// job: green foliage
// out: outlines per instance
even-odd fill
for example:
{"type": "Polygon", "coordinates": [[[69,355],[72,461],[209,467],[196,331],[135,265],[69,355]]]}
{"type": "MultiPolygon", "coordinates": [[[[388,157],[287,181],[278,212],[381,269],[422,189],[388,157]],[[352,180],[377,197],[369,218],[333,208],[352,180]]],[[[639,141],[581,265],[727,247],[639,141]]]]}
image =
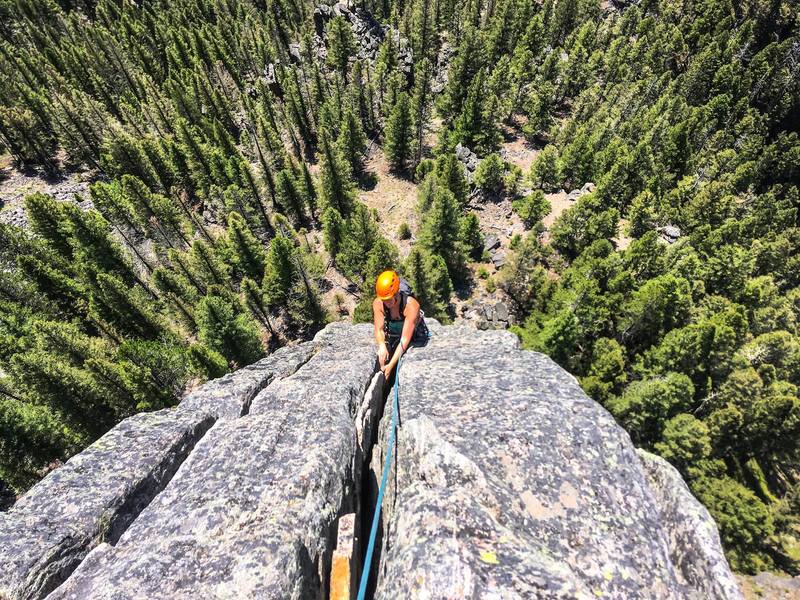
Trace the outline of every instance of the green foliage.
{"type": "MultiPolygon", "coordinates": [[[[225,357],[233,369],[245,366],[263,357],[264,351],[256,324],[248,314],[242,311],[240,306],[222,296],[208,295],[201,300],[195,310],[199,339],[207,347],[225,357]]],[[[204,364],[208,365],[214,362],[206,352],[204,364]]]]}
{"type": "Polygon", "coordinates": [[[538,224],[551,210],[551,205],[541,190],[537,190],[522,198],[514,200],[512,203],[513,210],[518,214],[527,228],[531,228],[538,224]]]}
{"type": "Polygon", "coordinates": [[[324,208],[333,207],[345,218],[349,215],[355,200],[355,195],[351,178],[350,168],[347,162],[342,156],[339,150],[330,140],[324,131],[321,135],[322,151],[321,165],[322,175],[321,195],[324,208]]]}
{"type": "Polygon", "coordinates": [[[535,309],[542,309],[549,293],[550,283],[545,270],[541,264],[545,255],[545,250],[535,236],[529,234],[521,240],[516,249],[509,257],[498,276],[498,285],[512,300],[518,313],[525,315],[529,314],[535,309]]]}
{"type": "Polygon", "coordinates": [[[451,191],[457,200],[460,206],[465,207],[469,192],[469,186],[465,174],[465,169],[454,153],[450,152],[439,156],[435,164],[435,170],[438,185],[444,186],[451,191]]]}
{"type": "Polygon", "coordinates": [[[479,164],[475,172],[474,179],[475,185],[490,194],[496,195],[503,191],[505,166],[503,161],[498,154],[493,153],[484,158],[479,164]]]}
{"type": "Polygon", "coordinates": [[[593,194],[587,194],[578,199],[577,203],[563,212],[556,220],[551,230],[552,245],[569,258],[575,258],[595,240],[608,239],[616,236],[619,218],[619,214],[616,208],[604,209],[599,199],[593,194]]]}
{"type": "Polygon", "coordinates": [[[366,269],[369,253],[381,237],[376,223],[372,214],[365,205],[358,202],[350,218],[346,221],[340,250],[336,258],[337,265],[345,275],[363,282],[367,277],[366,269]]]}
{"type": "Polygon", "coordinates": [[[249,229],[243,217],[237,213],[233,212],[228,215],[228,227],[227,240],[229,247],[229,253],[230,261],[238,274],[243,277],[247,276],[257,279],[263,278],[266,260],[266,254],[261,243],[255,237],[249,229]]]}
{"type": "Polygon", "coordinates": [[[401,240],[407,240],[412,237],[412,233],[410,227],[407,222],[402,222],[398,228],[397,236],[401,240]]]}
{"type": "Polygon", "coordinates": [[[341,129],[337,142],[338,149],[341,154],[349,164],[350,168],[353,173],[360,173],[363,169],[363,156],[367,146],[367,142],[361,122],[357,117],[354,111],[348,107],[345,111],[341,129]]]}
{"type": "Polygon", "coordinates": [[[480,223],[476,214],[472,212],[468,212],[461,220],[460,229],[460,239],[464,246],[469,256],[472,260],[480,260],[484,249],[484,237],[480,227],[480,223]]]}
{"type": "Polygon", "coordinates": [[[283,235],[278,235],[271,241],[266,260],[266,267],[262,285],[268,305],[276,306],[285,305],[287,301],[297,275],[296,258],[296,250],[292,241],[283,235]]]}
{"type": "Polygon", "coordinates": [[[608,405],[609,409],[631,435],[635,444],[648,446],[661,438],[663,424],[672,417],[687,411],[691,404],[694,392],[694,388],[689,378],[683,374],[668,373],[666,377],[633,382],[627,387],[623,395],[610,401],[608,405]]]}
{"type": "Polygon", "coordinates": [[[554,144],[549,144],[541,151],[532,165],[529,177],[532,184],[537,187],[547,192],[556,191],[560,183],[561,179],[558,160],[559,160],[558,151],[554,144]]]}
{"type": "Polygon", "coordinates": [[[405,173],[410,165],[412,157],[412,140],[413,132],[409,98],[406,93],[402,92],[398,96],[386,126],[385,137],[385,150],[387,158],[392,169],[400,173],[405,173]]]}
{"type": "Polygon", "coordinates": [[[345,234],[345,224],[340,213],[334,207],[328,207],[322,215],[323,235],[324,245],[330,256],[335,259],[341,249],[343,238],[345,234]]]}
{"type": "Polygon", "coordinates": [[[219,353],[202,344],[193,344],[188,351],[191,365],[193,370],[205,379],[213,379],[221,377],[230,371],[227,360],[219,353]]]}
{"type": "Polygon", "coordinates": [[[424,216],[419,235],[419,242],[421,246],[431,253],[442,257],[447,265],[450,278],[454,280],[461,280],[465,275],[466,259],[460,235],[460,211],[455,197],[448,189],[440,187],[435,192],[430,209],[424,216]]]}
{"type": "Polygon", "coordinates": [[[336,15],[329,23],[327,28],[328,50],[328,64],[339,71],[344,76],[346,76],[349,59],[355,54],[356,48],[354,36],[351,28],[348,22],[341,16],[336,15]]]}
{"type": "Polygon", "coordinates": [[[616,340],[607,338],[600,338],[594,344],[591,363],[588,369],[587,376],[581,379],[581,384],[586,393],[596,400],[604,404],[608,403],[614,395],[619,394],[627,379],[625,355],[622,347],[616,340]]]}
{"type": "Polygon", "coordinates": [[[441,256],[433,254],[415,245],[412,249],[404,264],[404,269],[407,278],[425,314],[441,320],[447,320],[446,311],[452,292],[452,286],[446,264],[441,256]]]}
{"type": "Polygon", "coordinates": [[[727,557],[733,569],[750,573],[754,573],[771,567],[772,563],[765,551],[763,543],[774,531],[774,525],[770,513],[762,501],[750,490],[740,483],[729,477],[704,479],[694,487],[695,493],[712,514],[718,526],[727,557]]]}

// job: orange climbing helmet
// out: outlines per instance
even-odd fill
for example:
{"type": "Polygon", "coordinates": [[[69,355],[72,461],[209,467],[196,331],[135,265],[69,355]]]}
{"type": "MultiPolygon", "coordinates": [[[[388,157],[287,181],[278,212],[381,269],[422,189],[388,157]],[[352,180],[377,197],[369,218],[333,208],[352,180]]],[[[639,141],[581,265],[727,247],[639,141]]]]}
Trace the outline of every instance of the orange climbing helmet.
{"type": "Polygon", "coordinates": [[[391,298],[399,291],[400,285],[400,279],[396,272],[388,270],[381,273],[378,277],[376,283],[376,293],[378,298],[383,301],[389,300],[391,298]]]}

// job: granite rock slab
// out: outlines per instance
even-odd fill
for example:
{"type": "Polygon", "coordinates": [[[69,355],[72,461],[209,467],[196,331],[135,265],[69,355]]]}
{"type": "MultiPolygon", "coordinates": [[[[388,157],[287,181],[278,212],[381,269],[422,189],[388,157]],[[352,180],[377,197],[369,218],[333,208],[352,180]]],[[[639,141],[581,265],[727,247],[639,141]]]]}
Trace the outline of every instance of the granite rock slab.
{"type": "Polygon", "coordinates": [[[93,547],[106,540],[114,543],[128,525],[166,484],[197,442],[215,421],[211,415],[171,409],[136,415],[123,421],[89,447],[39,482],[8,511],[0,514],[0,598],[17,600],[42,598],[70,574],[93,547]]]}
{"type": "MultiPolygon", "coordinates": [[[[603,408],[585,395],[575,379],[545,355],[520,350],[514,336],[508,332],[480,331],[463,327],[442,327],[426,347],[410,350],[400,372],[400,425],[393,470],[383,505],[383,547],[377,575],[376,598],[620,598],[633,599],[724,598],[711,583],[696,587],[673,555],[670,524],[628,435],[603,408]]],[[[378,474],[383,464],[390,412],[387,407],[380,427],[381,450],[373,450],[372,470],[378,474]]],[[[712,579],[731,575],[727,565],[716,563],[721,573],[696,562],[697,576],[712,579]]]]}
{"type": "Polygon", "coordinates": [[[661,514],[661,520],[668,536],[671,559],[686,582],[704,598],[722,598],[740,600],[743,596],[725,558],[717,528],[707,509],[694,497],[678,471],[666,460],[638,448],[637,452],[661,514]]]}
{"type": "Polygon", "coordinates": [[[296,345],[286,346],[253,364],[206,383],[199,389],[182,400],[180,406],[187,410],[194,410],[211,413],[216,419],[238,418],[247,412],[254,397],[273,381],[290,375],[311,358],[318,347],[313,341],[296,345]]]}
{"type": "Polygon", "coordinates": [[[114,546],[105,543],[88,556],[67,582],[52,594],[49,599],[169,599],[324,598],[339,515],[353,511],[357,502],[354,470],[358,444],[354,418],[377,367],[371,326],[329,327],[315,338],[316,353],[292,375],[272,382],[254,398],[247,416],[219,421],[200,442],[164,491],[145,509],[114,546]]]}

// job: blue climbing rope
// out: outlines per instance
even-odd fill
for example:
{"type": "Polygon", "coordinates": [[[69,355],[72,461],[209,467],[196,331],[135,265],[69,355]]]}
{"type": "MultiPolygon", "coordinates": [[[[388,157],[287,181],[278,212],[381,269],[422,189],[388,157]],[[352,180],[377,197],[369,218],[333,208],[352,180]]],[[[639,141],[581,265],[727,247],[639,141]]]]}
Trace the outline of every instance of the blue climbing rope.
{"type": "Polygon", "coordinates": [[[399,374],[403,358],[402,355],[398,362],[394,387],[390,437],[379,490],[370,533],[367,550],[364,561],[357,598],[357,600],[364,600],[369,577],[372,558],[374,550],[383,497],[391,466],[391,461],[394,445],[396,440],[397,420],[399,409],[399,393],[400,379],[399,374]]]}

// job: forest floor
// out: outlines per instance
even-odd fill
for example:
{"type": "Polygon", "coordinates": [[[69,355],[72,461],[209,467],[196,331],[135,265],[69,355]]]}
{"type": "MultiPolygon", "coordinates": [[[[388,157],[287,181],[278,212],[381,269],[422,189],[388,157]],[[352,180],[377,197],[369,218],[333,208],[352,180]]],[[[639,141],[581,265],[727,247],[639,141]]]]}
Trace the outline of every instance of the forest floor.
{"type": "Polygon", "coordinates": [[[88,199],[88,189],[92,179],[91,173],[85,172],[63,171],[55,175],[49,175],[37,170],[22,171],[13,167],[10,155],[0,155],[0,222],[26,227],[27,221],[24,211],[24,200],[27,195],[38,192],[46,193],[62,201],[75,201],[75,195],[81,195],[84,201],[88,199]]]}

